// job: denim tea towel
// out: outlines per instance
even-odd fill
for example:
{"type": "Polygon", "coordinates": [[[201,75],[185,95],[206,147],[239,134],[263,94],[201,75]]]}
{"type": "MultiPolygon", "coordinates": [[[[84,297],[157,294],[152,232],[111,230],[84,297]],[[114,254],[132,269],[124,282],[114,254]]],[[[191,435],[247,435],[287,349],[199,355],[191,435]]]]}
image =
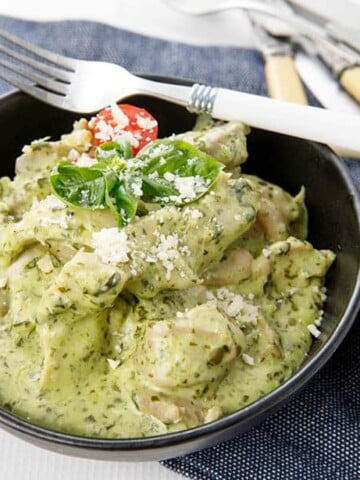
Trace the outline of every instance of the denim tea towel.
{"type": "MultiPolygon", "coordinates": [[[[360,322],[356,322],[348,336],[332,358],[303,390],[284,407],[257,427],[230,441],[196,453],[162,462],[164,466],[195,480],[360,480],[360,322]]],[[[78,21],[46,23],[28,22],[0,16],[0,27],[12,32],[53,51],[83,59],[108,61],[120,64],[133,72],[174,76],[264,95],[266,91],[261,56],[254,50],[223,47],[198,47],[150,38],[97,23],[78,21]]],[[[356,183],[360,187],[360,162],[346,161],[356,183]]],[[[0,94],[10,90],[10,86],[0,80],[0,94]]]]}

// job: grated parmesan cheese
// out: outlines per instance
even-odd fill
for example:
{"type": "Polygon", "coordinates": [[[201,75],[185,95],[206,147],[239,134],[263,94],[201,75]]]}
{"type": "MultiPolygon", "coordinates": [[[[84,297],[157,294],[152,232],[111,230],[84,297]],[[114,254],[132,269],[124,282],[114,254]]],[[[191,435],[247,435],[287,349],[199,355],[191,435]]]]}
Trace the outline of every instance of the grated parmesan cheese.
{"type": "Polygon", "coordinates": [[[324,314],[324,310],[320,310],[319,312],[319,316],[314,322],[314,323],[317,327],[321,326],[321,325],[323,318],[324,314]]]}
{"type": "Polygon", "coordinates": [[[164,177],[166,180],[170,181],[174,181],[175,177],[175,175],[170,172],[165,172],[164,177]]]}
{"type": "Polygon", "coordinates": [[[68,156],[68,160],[72,162],[74,162],[79,158],[80,154],[76,149],[73,148],[69,151],[68,156]]]}
{"type": "Polygon", "coordinates": [[[103,263],[110,264],[125,263],[129,261],[128,253],[131,251],[128,245],[126,232],[115,227],[111,228],[105,228],[97,232],[94,232],[92,236],[92,245],[94,249],[94,253],[99,256],[99,257],[103,263]]]}
{"type": "Polygon", "coordinates": [[[41,214],[39,221],[40,225],[58,225],[62,228],[67,229],[68,227],[68,217],[66,211],[64,211],[66,208],[66,204],[61,200],[57,197],[53,195],[49,195],[44,199],[39,202],[36,198],[35,200],[34,198],[31,210],[36,212],[37,214],[41,214]],[[53,215],[53,212],[60,212],[58,215],[53,215]]]}
{"type": "Polygon", "coordinates": [[[114,131],[114,130],[113,126],[101,119],[96,125],[97,130],[95,131],[94,136],[96,139],[102,142],[107,142],[113,139],[114,131]]]}
{"type": "Polygon", "coordinates": [[[163,265],[166,270],[166,279],[170,281],[171,273],[175,267],[173,261],[179,257],[178,244],[178,235],[176,233],[165,236],[164,234],[159,234],[159,243],[151,248],[149,253],[145,259],[149,263],[155,263],[158,261],[163,265]]]}
{"type": "Polygon", "coordinates": [[[155,120],[151,120],[150,118],[144,117],[140,115],[136,115],[136,117],[137,125],[142,129],[146,130],[150,130],[156,127],[157,127],[157,121],[155,120]]]}
{"type": "Polygon", "coordinates": [[[97,159],[93,157],[92,157],[86,153],[82,153],[81,155],[76,158],[73,162],[76,166],[81,167],[88,167],[94,165],[96,162],[97,164],[97,159]]]}
{"type": "Polygon", "coordinates": [[[194,219],[198,219],[203,217],[204,215],[200,210],[193,208],[186,207],[183,211],[183,213],[185,216],[189,216],[194,219]]]}
{"type": "Polygon", "coordinates": [[[121,362],[119,361],[121,360],[114,360],[110,358],[107,358],[107,361],[109,365],[110,369],[114,370],[115,369],[119,366],[121,362]]]}
{"type": "MultiPolygon", "coordinates": [[[[242,295],[236,294],[224,287],[223,287],[216,290],[217,305],[223,310],[225,314],[242,322],[250,323],[256,326],[259,313],[259,309],[257,306],[247,303],[244,299],[242,295]]],[[[209,303],[213,303],[212,298],[209,303]]]]}
{"type": "Polygon", "coordinates": [[[316,338],[318,338],[319,337],[321,333],[320,330],[313,324],[311,324],[307,326],[307,327],[311,334],[316,338]]]}
{"type": "Polygon", "coordinates": [[[34,199],[32,207],[32,209],[35,209],[39,212],[45,212],[49,210],[53,211],[62,210],[66,208],[66,204],[64,202],[54,195],[49,195],[44,199],[39,202],[37,199],[34,199]]]}
{"type": "Polygon", "coordinates": [[[123,129],[129,125],[129,121],[128,117],[124,114],[121,108],[115,103],[110,106],[111,113],[114,120],[117,124],[117,127],[123,129]]]}
{"type": "Polygon", "coordinates": [[[115,138],[118,143],[122,143],[123,144],[128,142],[135,148],[139,146],[139,142],[131,132],[120,131],[115,126],[113,137],[111,138],[115,138]]]}
{"type": "Polygon", "coordinates": [[[242,358],[245,363],[252,366],[255,364],[254,358],[249,355],[245,353],[243,355],[242,353],[242,358]]]}

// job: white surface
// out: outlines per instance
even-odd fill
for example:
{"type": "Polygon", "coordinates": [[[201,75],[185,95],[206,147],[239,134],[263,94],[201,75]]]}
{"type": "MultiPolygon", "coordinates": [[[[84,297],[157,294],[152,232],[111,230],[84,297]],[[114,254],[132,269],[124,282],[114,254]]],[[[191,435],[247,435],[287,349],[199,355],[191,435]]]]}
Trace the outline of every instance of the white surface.
{"type": "Polygon", "coordinates": [[[132,463],[106,462],[62,456],[30,445],[4,432],[0,432],[0,480],[124,480],[142,480],[146,479],[157,480],[178,480],[184,478],[166,469],[156,462],[132,463]]]}
{"type": "Polygon", "coordinates": [[[107,23],[114,26],[153,36],[203,45],[212,44],[229,44],[240,46],[252,45],[251,28],[243,13],[239,11],[224,12],[217,16],[210,16],[194,18],[177,13],[160,0],[103,0],[99,2],[83,0],[64,0],[53,2],[46,0],[0,0],[0,14],[38,20],[84,19],[107,23]],[[239,20],[242,24],[239,29],[239,20]]]}
{"type": "Polygon", "coordinates": [[[343,22],[356,28],[359,28],[360,5],[360,1],[358,0],[311,0],[289,0],[294,4],[300,7],[309,9],[309,10],[320,14],[325,18],[336,21],[343,22]]]}
{"type": "MultiPolygon", "coordinates": [[[[158,0],[104,0],[97,2],[90,0],[61,0],[57,1],[45,0],[0,0],[0,14],[36,20],[86,19],[102,22],[141,33],[168,39],[203,45],[217,44],[222,45],[253,46],[253,40],[248,21],[240,11],[228,11],[216,16],[189,18],[174,12],[158,0]]],[[[22,441],[0,430],[0,480],[160,480],[175,480],[181,477],[162,467],[157,462],[137,463],[114,463],[77,459],[47,452],[22,441]]],[[[330,2],[326,0],[316,0],[326,2],[326,9],[330,2]]]]}

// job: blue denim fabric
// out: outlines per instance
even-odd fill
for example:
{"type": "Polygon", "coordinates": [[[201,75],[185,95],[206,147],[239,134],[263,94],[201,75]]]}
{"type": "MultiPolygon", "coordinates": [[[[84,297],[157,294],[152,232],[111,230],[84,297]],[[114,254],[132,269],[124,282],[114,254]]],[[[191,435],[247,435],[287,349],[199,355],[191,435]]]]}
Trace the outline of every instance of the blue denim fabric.
{"type": "MultiPolygon", "coordinates": [[[[190,478],[202,480],[287,480],[291,479],[316,480],[360,480],[360,322],[357,322],[339,350],[302,392],[283,408],[256,428],[233,440],[200,452],[163,462],[165,466],[190,478]]],[[[92,22],[75,22],[35,23],[0,17],[0,28],[4,28],[53,51],[85,59],[97,59],[119,63],[133,72],[160,74],[181,77],[265,95],[266,91],[261,56],[254,50],[230,48],[210,48],[196,47],[150,38],[92,22]]],[[[360,186],[360,162],[346,161],[356,183],[360,186]]],[[[11,88],[0,80],[0,94],[11,88]]],[[[316,103],[314,98],[310,95],[311,103],[316,103]]]]}

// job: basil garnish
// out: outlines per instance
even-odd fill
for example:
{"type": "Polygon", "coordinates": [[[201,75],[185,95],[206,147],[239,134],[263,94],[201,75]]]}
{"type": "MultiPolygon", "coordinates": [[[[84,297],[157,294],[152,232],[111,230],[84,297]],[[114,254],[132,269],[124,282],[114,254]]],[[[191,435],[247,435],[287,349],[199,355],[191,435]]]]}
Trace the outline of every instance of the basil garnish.
{"type": "Polygon", "coordinates": [[[223,166],[220,162],[186,142],[175,138],[154,141],[142,149],[135,158],[131,158],[131,147],[129,143],[124,144],[114,141],[103,144],[96,149],[95,156],[98,162],[88,167],[77,166],[67,161],[60,162],[55,171],[50,177],[50,183],[55,194],[67,203],[79,207],[94,209],[109,208],[115,213],[120,227],[127,225],[136,214],[137,206],[140,199],[146,202],[165,204],[183,205],[196,200],[206,193],[216,180],[223,166]]]}
{"type": "Polygon", "coordinates": [[[206,193],[216,180],[223,166],[220,162],[206,153],[202,152],[192,145],[179,139],[166,139],[164,140],[155,140],[143,148],[138,154],[137,159],[142,162],[141,170],[143,175],[143,198],[144,202],[165,203],[180,205],[196,200],[206,193]]]}

